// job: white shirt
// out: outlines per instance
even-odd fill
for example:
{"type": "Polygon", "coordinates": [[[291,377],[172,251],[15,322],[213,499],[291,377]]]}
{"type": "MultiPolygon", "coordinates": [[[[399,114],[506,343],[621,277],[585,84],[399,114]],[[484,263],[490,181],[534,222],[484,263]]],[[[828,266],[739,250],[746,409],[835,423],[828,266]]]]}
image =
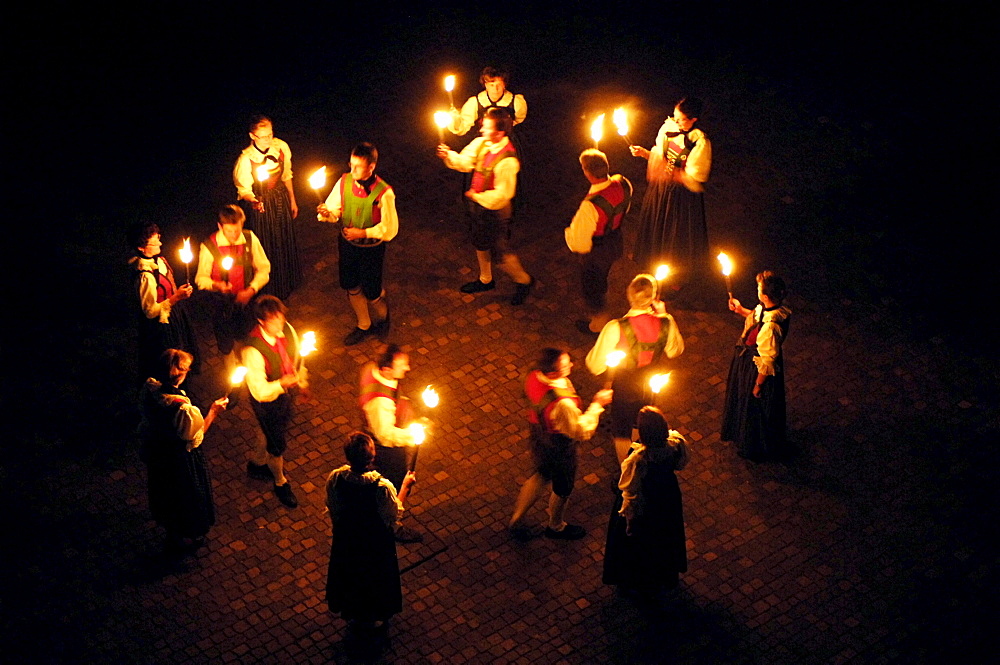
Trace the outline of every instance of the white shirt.
{"type": "Polygon", "coordinates": [[[609,177],[606,181],[590,186],[587,197],[582,202],[571,222],[570,226],[565,229],[565,237],[567,245],[572,253],[586,254],[591,251],[593,244],[593,235],[596,230],[599,217],[598,208],[589,200],[590,196],[604,190],[616,179],[620,179],[623,186],[627,187],[630,197],[632,192],[631,182],[619,175],[609,177]]]}
{"type": "MultiPolygon", "coordinates": [[[[257,294],[269,282],[270,263],[256,235],[250,230],[251,261],[254,268],[254,277],[246,287],[254,289],[257,294]]],[[[215,285],[212,276],[213,255],[206,245],[211,239],[211,237],[201,244],[199,255],[199,262],[195,282],[200,290],[213,290],[215,285]]],[[[219,247],[234,246],[246,244],[246,240],[242,232],[235,243],[230,243],[220,228],[214,236],[219,247]]]]}
{"type": "Polygon", "coordinates": [[[260,162],[269,154],[278,159],[280,154],[284,154],[284,167],[279,179],[283,182],[293,179],[292,169],[291,152],[287,143],[275,137],[272,141],[270,146],[266,152],[261,152],[253,143],[242,151],[234,167],[233,176],[239,199],[249,200],[254,198],[252,188],[256,179],[252,169],[251,161],[260,162]]]}
{"type": "MultiPolygon", "coordinates": [[[[516,192],[516,180],[520,165],[518,158],[503,158],[493,169],[493,189],[473,194],[471,199],[488,210],[502,210],[509,205],[516,192]]],[[[462,172],[470,172],[476,168],[477,157],[482,146],[487,145],[485,152],[495,154],[504,149],[509,143],[509,138],[505,136],[499,142],[491,143],[482,137],[475,139],[459,153],[449,150],[444,163],[450,168],[462,172]]]]}
{"type": "MultiPolygon", "coordinates": [[[[617,348],[621,337],[621,329],[618,319],[613,319],[604,326],[594,346],[587,355],[585,361],[589,371],[595,375],[600,375],[607,370],[606,357],[617,348]]],[[[684,341],[671,314],[659,315],[654,312],[650,306],[644,309],[630,309],[625,316],[630,317],[646,314],[651,314],[666,319],[661,325],[669,325],[669,330],[664,352],[668,358],[673,358],[683,353],[684,349],[684,341]]]]}
{"type": "MultiPolygon", "coordinates": [[[[285,388],[281,386],[280,380],[268,381],[266,375],[266,364],[263,356],[259,350],[248,344],[243,348],[242,355],[243,363],[247,370],[246,378],[247,386],[253,398],[262,403],[274,401],[277,397],[286,392],[285,388]]],[[[297,354],[291,359],[299,380],[299,388],[308,388],[308,371],[304,364],[303,359],[297,354]]],[[[268,334],[263,328],[258,326],[262,336],[267,343],[273,346],[276,342],[277,338],[268,334]]],[[[294,328],[288,323],[295,349],[299,348],[299,338],[294,328]]],[[[283,332],[278,337],[285,338],[283,332]]]]}
{"type": "MultiPolygon", "coordinates": [[[[398,233],[398,216],[396,211],[394,191],[390,186],[380,199],[380,222],[369,228],[364,230],[367,238],[373,238],[387,242],[395,238],[398,233]]],[[[317,221],[337,223],[342,215],[343,205],[341,195],[343,175],[334,186],[324,203],[330,212],[327,216],[317,213],[317,221]]]]}
{"type": "MultiPolygon", "coordinates": [[[[586,441],[590,439],[596,430],[601,415],[605,408],[596,402],[591,403],[585,412],[581,412],[578,406],[571,399],[558,399],[549,414],[550,423],[555,432],[565,435],[577,441],[586,441]]],[[[537,376],[542,383],[552,388],[567,389],[575,393],[575,389],[568,378],[550,379],[538,370],[537,376]]]]}
{"type": "MultiPolygon", "coordinates": [[[[452,123],[448,128],[453,134],[461,136],[466,134],[475,124],[478,117],[480,104],[477,99],[481,100],[484,109],[494,105],[489,99],[487,91],[483,90],[478,95],[470,97],[463,105],[458,117],[452,116],[452,123]]],[[[522,94],[514,94],[506,89],[500,99],[495,104],[499,106],[509,107],[513,95],[513,124],[517,125],[525,120],[527,112],[527,104],[522,94]]]]}
{"type": "MultiPolygon", "coordinates": [[[[386,447],[401,447],[415,444],[414,433],[408,428],[402,428],[396,427],[396,403],[387,397],[377,396],[366,403],[363,407],[367,422],[372,432],[378,440],[379,445],[386,447]]],[[[373,362],[368,370],[379,383],[393,390],[398,389],[398,381],[393,379],[385,379],[373,362]]]]}

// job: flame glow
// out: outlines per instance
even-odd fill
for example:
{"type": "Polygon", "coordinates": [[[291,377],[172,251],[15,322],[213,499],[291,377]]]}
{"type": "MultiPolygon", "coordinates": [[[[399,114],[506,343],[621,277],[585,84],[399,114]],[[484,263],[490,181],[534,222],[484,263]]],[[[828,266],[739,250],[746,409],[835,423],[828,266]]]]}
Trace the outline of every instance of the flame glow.
{"type": "Polygon", "coordinates": [[[733,266],[731,261],[727,254],[721,251],[717,257],[721,265],[723,275],[727,277],[731,275],[732,270],[733,266]]]}
{"type": "Polygon", "coordinates": [[[325,164],[311,175],[308,180],[311,187],[317,190],[322,189],[326,184],[327,176],[325,164]]]}
{"type": "Polygon", "coordinates": [[[416,445],[420,445],[425,441],[426,433],[424,426],[419,423],[411,423],[408,428],[413,438],[413,443],[416,445]]]}
{"type": "Polygon", "coordinates": [[[229,271],[233,267],[234,261],[233,256],[224,256],[221,262],[221,266],[224,270],[229,271]]]}
{"type": "Polygon", "coordinates": [[[182,262],[186,264],[190,263],[193,259],[193,254],[190,243],[190,238],[186,238],[180,251],[180,257],[182,262]]]}
{"type": "Polygon", "coordinates": [[[591,137],[594,141],[596,145],[601,139],[603,135],[603,129],[605,114],[601,113],[591,125],[591,137]]]}
{"type": "Polygon", "coordinates": [[[449,75],[444,78],[444,87],[447,92],[451,92],[454,90],[455,86],[456,77],[453,75],[449,75]]]}
{"type": "Polygon", "coordinates": [[[438,127],[442,129],[446,127],[450,124],[451,120],[450,114],[444,111],[438,111],[434,113],[434,119],[435,123],[438,127]]]}
{"type": "Polygon", "coordinates": [[[270,169],[266,164],[262,164],[255,169],[256,178],[259,182],[263,182],[267,181],[270,177],[270,169]]]}
{"type": "Polygon", "coordinates": [[[242,383],[248,371],[247,367],[241,366],[237,366],[234,370],[230,378],[230,381],[233,386],[237,386],[242,383]]]}
{"type": "Polygon", "coordinates": [[[626,356],[625,352],[621,350],[615,350],[607,354],[606,359],[606,365],[611,368],[617,367],[626,356]]]}
{"type": "Polygon", "coordinates": [[[437,407],[440,401],[438,393],[429,384],[422,393],[422,398],[425,405],[431,408],[437,407]]]}
{"type": "Polygon", "coordinates": [[[629,127],[628,128],[627,112],[622,106],[613,111],[613,121],[617,129],[618,134],[621,136],[627,135],[629,127]]]}
{"type": "Polygon", "coordinates": [[[658,281],[662,281],[668,278],[670,274],[670,266],[666,264],[662,264],[657,267],[655,274],[655,279],[658,281]]]}
{"type": "Polygon", "coordinates": [[[314,331],[308,331],[303,333],[300,344],[299,354],[302,358],[310,354],[316,350],[316,340],[314,331]]]}
{"type": "Polygon", "coordinates": [[[649,384],[654,394],[658,394],[662,388],[666,386],[669,383],[670,373],[661,374],[654,374],[649,380],[649,384]]]}

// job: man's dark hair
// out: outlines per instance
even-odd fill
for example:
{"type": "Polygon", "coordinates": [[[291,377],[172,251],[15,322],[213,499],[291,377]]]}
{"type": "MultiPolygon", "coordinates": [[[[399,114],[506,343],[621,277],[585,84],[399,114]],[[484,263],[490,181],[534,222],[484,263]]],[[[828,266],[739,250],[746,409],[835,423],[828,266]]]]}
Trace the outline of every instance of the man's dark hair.
{"type": "Polygon", "coordinates": [[[247,218],[241,207],[235,204],[228,204],[220,208],[218,212],[219,225],[234,224],[243,224],[247,218]]]}
{"type": "Polygon", "coordinates": [[[271,295],[265,295],[258,298],[254,304],[254,314],[256,319],[260,321],[264,321],[276,314],[286,314],[287,308],[281,300],[275,296],[271,295]]]}
{"type": "Polygon", "coordinates": [[[567,352],[558,348],[548,347],[543,349],[540,353],[537,365],[537,369],[544,374],[548,374],[557,371],[559,359],[567,352]]]}
{"type": "Polygon", "coordinates": [[[404,353],[399,345],[394,343],[389,343],[377,360],[378,368],[391,368],[396,357],[401,354],[404,353]]]}
{"type": "Polygon", "coordinates": [[[378,150],[374,144],[367,142],[363,142],[356,145],[352,150],[351,155],[365,160],[370,164],[376,164],[378,160],[378,150]]]}
{"type": "Polygon", "coordinates": [[[489,118],[494,121],[496,130],[504,132],[505,135],[508,135],[512,129],[513,123],[510,112],[504,108],[493,107],[486,110],[484,119],[489,118]]]}

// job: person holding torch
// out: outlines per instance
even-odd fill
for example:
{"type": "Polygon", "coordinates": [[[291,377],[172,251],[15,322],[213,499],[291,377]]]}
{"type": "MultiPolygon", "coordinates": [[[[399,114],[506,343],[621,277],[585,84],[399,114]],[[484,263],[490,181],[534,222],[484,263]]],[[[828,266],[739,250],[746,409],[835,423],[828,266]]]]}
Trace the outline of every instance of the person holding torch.
{"type": "MultiPolygon", "coordinates": [[[[410,370],[408,355],[397,344],[389,344],[375,362],[370,362],[363,367],[360,377],[359,402],[366,429],[375,441],[375,452],[374,468],[391,482],[394,487],[401,487],[410,469],[410,461],[415,455],[428,421],[425,417],[412,420],[409,401],[400,395],[399,383],[410,370]],[[412,424],[424,426],[415,429],[412,424]]],[[[396,541],[405,543],[422,542],[423,534],[402,525],[401,514],[394,527],[396,541]]]]}
{"type": "Polygon", "coordinates": [[[161,354],[168,348],[180,349],[188,352],[196,359],[192,371],[197,374],[199,369],[197,339],[186,308],[181,303],[192,295],[193,289],[190,284],[177,285],[170,264],[161,252],[162,243],[160,229],[154,222],[140,222],[131,227],[128,234],[129,246],[135,253],[129,260],[129,265],[135,269],[136,288],[139,302],[139,369],[141,381],[153,375],[158,367],[161,354]]]}
{"type": "Polygon", "coordinates": [[[264,295],[255,302],[254,309],[257,325],[248,337],[243,350],[243,364],[247,368],[246,379],[251,398],[251,406],[264,434],[264,445],[257,448],[254,458],[247,463],[248,475],[258,479],[273,479],[274,493],[285,507],[295,508],[298,504],[290,483],[284,474],[283,456],[287,448],[287,430],[293,414],[293,388],[308,396],[308,372],[301,357],[299,336],[286,318],[286,306],[275,296],[264,295]]]}
{"type": "Polygon", "coordinates": [[[344,339],[345,346],[354,346],[374,334],[385,343],[389,334],[390,319],[383,282],[383,271],[388,243],[398,234],[398,216],[396,211],[394,190],[382,178],[375,174],[378,160],[378,150],[373,144],[365,142],[354,146],[350,159],[350,171],[342,176],[334,186],[324,203],[317,207],[317,217],[319,221],[343,224],[338,239],[339,271],[339,284],[347,293],[350,305],[357,318],[357,325],[344,339]]]}
{"type": "Polygon", "coordinates": [[[644,392],[648,375],[663,358],[674,358],[684,352],[684,342],[674,318],[666,312],[663,302],[657,299],[658,293],[657,281],[653,275],[641,274],[634,278],[626,290],[630,308],[624,317],[612,320],[604,326],[594,346],[586,357],[586,365],[593,375],[599,375],[608,370],[608,355],[615,351],[624,352],[625,356],[614,372],[612,386],[617,393],[612,412],[611,428],[618,462],[624,461],[632,441],[632,433],[638,412],[645,404],[644,392]]]}

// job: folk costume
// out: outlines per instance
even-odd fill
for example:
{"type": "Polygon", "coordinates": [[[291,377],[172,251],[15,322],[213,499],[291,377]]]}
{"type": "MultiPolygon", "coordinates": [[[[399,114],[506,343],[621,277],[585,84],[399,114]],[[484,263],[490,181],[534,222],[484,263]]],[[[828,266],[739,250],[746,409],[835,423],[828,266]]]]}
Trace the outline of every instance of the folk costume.
{"type": "Polygon", "coordinates": [[[376,457],[374,463],[375,468],[392,483],[393,487],[401,487],[408,469],[410,459],[415,452],[414,433],[406,426],[409,419],[409,406],[407,401],[399,396],[399,380],[385,378],[373,361],[363,367],[360,377],[359,404],[365,425],[363,429],[370,434],[375,442],[376,457]]]}
{"type": "Polygon", "coordinates": [[[243,364],[247,369],[246,380],[251,399],[251,406],[264,434],[267,454],[275,457],[282,456],[287,448],[287,429],[293,415],[293,396],[279,383],[283,375],[296,374],[299,381],[298,386],[303,389],[308,388],[308,372],[299,353],[299,338],[294,328],[287,321],[280,336],[272,337],[260,325],[256,326],[246,340],[242,354],[243,364]]]}
{"type": "Polygon", "coordinates": [[[242,151],[234,167],[233,177],[239,199],[248,199],[253,196],[264,205],[263,214],[251,208],[247,211],[249,224],[259,238],[272,264],[268,292],[284,300],[300,284],[302,271],[291,208],[291,203],[286,185],[293,178],[290,147],[283,141],[275,137],[267,151],[263,152],[253,143],[242,151]],[[258,168],[265,165],[269,175],[263,182],[259,179],[258,168]]]}
{"type": "Polygon", "coordinates": [[[678,574],[687,571],[686,541],[680,488],[674,472],[683,469],[688,461],[686,441],[678,432],[671,430],[665,445],[646,445],[640,442],[633,443],[630,453],[621,465],[622,471],[618,486],[619,491],[608,527],[603,574],[604,584],[621,585],[635,590],[652,591],[678,586],[678,574]]]}
{"type": "Polygon", "coordinates": [[[565,229],[565,239],[570,251],[580,256],[580,282],[584,301],[593,314],[605,311],[608,276],[613,263],[622,255],[623,250],[621,224],[629,209],[633,192],[631,183],[620,174],[611,175],[605,182],[593,185],[574,216],[570,226],[565,229]]]}
{"type": "Polygon", "coordinates": [[[786,431],[786,406],[784,361],[782,346],[787,336],[791,318],[791,309],[784,304],[766,309],[760,303],[746,318],[743,332],[737,344],[728,377],[721,435],[721,440],[734,442],[741,456],[757,462],[787,454],[786,431]],[[767,376],[762,386],[760,398],[752,395],[758,374],[767,376]]]}
{"type": "Polygon", "coordinates": [[[330,611],[341,614],[344,619],[368,622],[383,621],[402,611],[402,596],[399,569],[393,530],[402,508],[393,485],[375,470],[360,474],[352,471],[348,464],[331,472],[326,485],[326,503],[332,520],[332,541],[327,584],[327,601],[330,611]]]}
{"type": "Polygon", "coordinates": [[[181,349],[192,354],[195,358],[193,371],[197,373],[199,355],[196,335],[184,300],[172,304],[169,299],[177,290],[173,272],[169,263],[161,254],[151,258],[138,251],[128,262],[136,271],[135,277],[140,307],[138,311],[139,355],[139,375],[144,379],[155,373],[162,353],[169,348],[181,349]]]}
{"type": "Polygon", "coordinates": [[[634,255],[635,261],[649,271],[665,261],[677,272],[677,280],[686,281],[693,275],[706,273],[710,263],[702,184],[708,180],[711,164],[711,144],[701,129],[693,128],[686,133],[676,131],[676,125],[668,119],[660,129],[647,165],[647,186],[639,216],[639,229],[634,255]],[[682,170],[694,183],[695,191],[676,179],[676,170],[682,170]]]}
{"type": "Polygon", "coordinates": [[[150,510],[157,523],[168,531],[168,541],[183,538],[195,539],[204,536],[215,522],[215,514],[211,483],[205,459],[200,447],[203,441],[204,420],[200,411],[181,388],[169,386],[149,377],[142,390],[140,404],[143,417],[141,428],[142,444],[140,455],[148,468],[148,491],[150,510]]]}
{"type": "Polygon", "coordinates": [[[471,128],[479,124],[489,108],[502,108],[508,111],[515,127],[526,119],[527,111],[527,106],[523,95],[514,93],[509,90],[505,90],[498,100],[492,100],[485,89],[478,94],[468,98],[457,117],[452,116],[452,123],[448,128],[454,135],[463,136],[468,133],[471,128]]]}

